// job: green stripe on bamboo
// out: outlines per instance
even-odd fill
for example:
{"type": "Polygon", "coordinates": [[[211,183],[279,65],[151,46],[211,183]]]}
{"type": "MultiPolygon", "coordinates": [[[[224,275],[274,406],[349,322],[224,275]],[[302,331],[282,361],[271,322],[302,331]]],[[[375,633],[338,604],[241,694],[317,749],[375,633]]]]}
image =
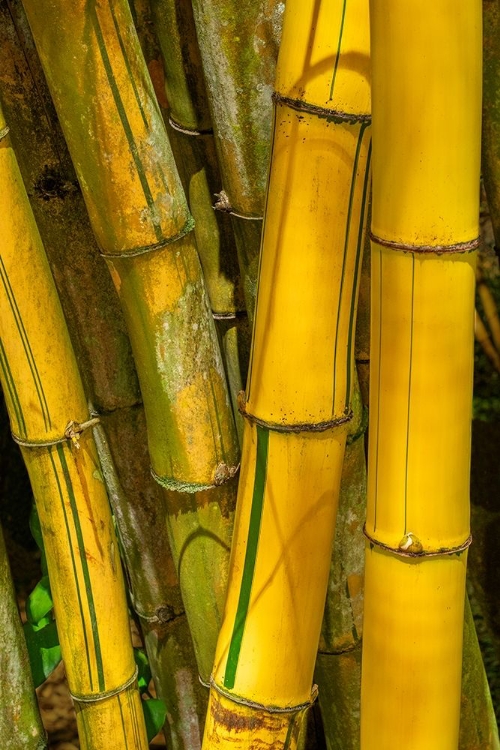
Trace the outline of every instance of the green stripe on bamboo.
{"type": "Polygon", "coordinates": [[[0,735],[4,747],[14,750],[44,750],[47,746],[44,729],[41,720],[30,668],[29,659],[16,601],[2,529],[0,527],[0,673],[2,677],[2,686],[0,710],[0,735]]]}

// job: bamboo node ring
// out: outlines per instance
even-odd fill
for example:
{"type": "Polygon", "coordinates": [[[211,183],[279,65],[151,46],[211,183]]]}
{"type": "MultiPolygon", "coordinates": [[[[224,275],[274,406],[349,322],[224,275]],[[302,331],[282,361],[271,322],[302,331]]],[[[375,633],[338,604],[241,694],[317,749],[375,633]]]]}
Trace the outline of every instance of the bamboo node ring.
{"type": "Polygon", "coordinates": [[[158,242],[148,245],[124,250],[113,253],[100,252],[102,257],[111,261],[123,258],[135,257],[141,255],[162,250],[178,241],[191,232],[194,228],[195,223],[192,216],[189,215],[182,229],[176,234],[158,242]]]}
{"type": "Polygon", "coordinates": [[[213,135],[213,129],[209,128],[204,130],[199,130],[188,128],[179,124],[169,116],[168,121],[171,127],[175,130],[189,136],[199,137],[200,136],[208,136],[213,135]]]}
{"type": "Polygon", "coordinates": [[[318,687],[315,683],[312,687],[310,699],[300,704],[288,707],[282,707],[262,704],[242,697],[234,694],[226,690],[216,683],[213,676],[211,676],[209,686],[222,696],[234,703],[245,706],[249,708],[273,714],[280,714],[295,713],[308,708],[315,703],[318,695],[318,687]]]}
{"type": "Polygon", "coordinates": [[[242,416],[250,422],[273,432],[286,433],[315,432],[322,432],[347,423],[351,421],[353,417],[352,411],[341,417],[336,417],[330,420],[314,423],[298,423],[292,424],[273,422],[262,419],[247,411],[245,391],[240,391],[237,398],[238,410],[242,416]]]}
{"type": "Polygon", "coordinates": [[[456,554],[460,554],[469,548],[472,542],[472,535],[469,535],[467,539],[461,544],[454,547],[444,548],[429,550],[424,549],[422,544],[416,535],[411,532],[406,533],[399,543],[398,547],[393,547],[378,540],[371,536],[364,525],[363,532],[370,544],[378,547],[397,556],[416,558],[434,557],[443,556],[450,556],[456,554]]]}
{"type": "Polygon", "coordinates": [[[75,420],[71,420],[66,427],[63,436],[49,441],[40,441],[25,439],[18,436],[14,433],[11,433],[13,441],[22,447],[35,449],[51,447],[59,444],[63,444],[69,441],[78,449],[80,448],[79,437],[84,431],[95,426],[100,423],[99,417],[94,415],[84,422],[78,422],[75,420]]]}
{"type": "Polygon", "coordinates": [[[480,244],[480,238],[478,237],[472,240],[448,245],[416,245],[389,240],[384,239],[370,232],[369,236],[371,241],[380,246],[395,250],[400,250],[406,253],[425,254],[434,254],[438,255],[449,254],[469,253],[475,251],[480,244]]]}
{"type": "Polygon", "coordinates": [[[321,118],[324,118],[335,123],[346,123],[350,124],[365,123],[371,123],[371,113],[348,113],[341,110],[337,110],[307,102],[306,101],[285,96],[275,91],[272,96],[272,99],[275,104],[281,104],[287,106],[296,111],[315,115],[321,118]]]}
{"type": "Polygon", "coordinates": [[[206,484],[184,481],[169,477],[163,477],[157,474],[151,467],[150,472],[156,482],[166,489],[172,491],[189,493],[191,494],[212,489],[223,484],[233,478],[239,470],[240,464],[233,467],[229,467],[225,464],[219,464],[214,471],[214,482],[211,484],[206,484]],[[223,465],[224,469],[220,469],[223,465]]]}
{"type": "Polygon", "coordinates": [[[117,695],[121,693],[134,684],[137,679],[138,673],[138,667],[136,666],[133,674],[127,681],[117,687],[117,688],[89,695],[77,695],[70,692],[72,699],[77,703],[95,703],[100,702],[117,695]]]}
{"type": "Polygon", "coordinates": [[[232,207],[226,192],[222,189],[221,192],[214,194],[215,198],[217,199],[213,206],[214,210],[229,214],[238,218],[251,221],[263,221],[263,216],[255,216],[242,214],[234,211],[232,207]]]}
{"type": "Polygon", "coordinates": [[[10,130],[9,126],[5,126],[4,128],[0,129],[0,141],[4,139],[8,134],[10,130]]]}

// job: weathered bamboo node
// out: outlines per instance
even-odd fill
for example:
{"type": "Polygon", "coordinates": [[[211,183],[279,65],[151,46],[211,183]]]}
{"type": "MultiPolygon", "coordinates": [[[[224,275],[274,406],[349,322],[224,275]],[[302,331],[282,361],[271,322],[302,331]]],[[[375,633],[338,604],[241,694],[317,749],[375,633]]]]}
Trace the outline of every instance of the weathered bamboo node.
{"type": "Polygon", "coordinates": [[[398,547],[393,547],[382,542],[373,536],[369,534],[365,525],[363,532],[369,543],[399,557],[420,558],[446,556],[460,554],[467,550],[472,542],[472,535],[469,535],[465,541],[459,545],[451,547],[434,549],[423,549],[420,541],[417,536],[410,532],[406,533],[398,547]]]}
{"type": "Polygon", "coordinates": [[[175,130],[185,135],[196,137],[203,136],[213,136],[213,129],[209,128],[201,130],[192,129],[184,126],[175,121],[172,117],[168,117],[168,121],[171,127],[175,130]]]}
{"type": "Polygon", "coordinates": [[[100,422],[99,417],[89,416],[89,419],[83,422],[78,422],[74,420],[69,421],[62,436],[49,441],[41,441],[25,439],[12,432],[11,435],[14,442],[23,447],[35,449],[52,446],[70,441],[78,450],[80,446],[78,439],[81,434],[87,429],[92,428],[100,422]]]}
{"type": "Polygon", "coordinates": [[[175,235],[159,242],[126,250],[109,253],[100,251],[103,258],[114,259],[133,257],[155,252],[162,250],[168,246],[174,244],[179,240],[188,235],[194,228],[194,219],[189,215],[185,225],[181,231],[175,235]]]}
{"type": "Polygon", "coordinates": [[[245,220],[252,221],[263,221],[263,216],[256,216],[235,211],[232,207],[228,196],[226,192],[223,190],[215,195],[217,199],[213,206],[214,210],[245,220]]]}
{"type": "Polygon", "coordinates": [[[276,91],[272,94],[272,98],[275,104],[287,106],[295,111],[306,112],[316,115],[321,118],[326,118],[328,122],[349,123],[360,123],[362,122],[371,123],[371,113],[352,113],[325,107],[301,99],[297,99],[285,96],[276,91]]]}
{"type": "Polygon", "coordinates": [[[221,463],[216,468],[214,472],[214,481],[210,484],[202,484],[190,482],[185,482],[172,478],[160,476],[151,468],[151,473],[156,482],[166,489],[179,492],[194,493],[214,489],[228,482],[235,477],[239,470],[240,464],[230,467],[225,464],[221,463]]]}
{"type": "Polygon", "coordinates": [[[83,704],[96,703],[103,701],[126,692],[131,687],[132,687],[137,680],[138,672],[138,667],[136,666],[133,673],[130,678],[116,688],[110,690],[89,694],[76,694],[70,691],[70,695],[75,702],[83,704]]]}
{"type": "Polygon", "coordinates": [[[472,252],[478,248],[482,239],[479,237],[469,241],[443,245],[415,244],[398,242],[384,239],[370,232],[370,237],[371,241],[381,246],[394,250],[399,250],[406,253],[443,255],[444,254],[459,254],[472,252]]]}
{"type": "Polygon", "coordinates": [[[259,711],[263,711],[272,714],[293,714],[307,709],[316,702],[318,695],[318,686],[313,684],[310,699],[299,704],[290,706],[278,706],[271,704],[266,705],[240,696],[229,691],[218,685],[212,676],[207,687],[212,687],[216,692],[231,702],[238,705],[243,706],[259,711]]]}
{"type": "Polygon", "coordinates": [[[5,138],[8,134],[10,129],[9,130],[9,126],[4,126],[0,131],[0,141],[5,138]]]}

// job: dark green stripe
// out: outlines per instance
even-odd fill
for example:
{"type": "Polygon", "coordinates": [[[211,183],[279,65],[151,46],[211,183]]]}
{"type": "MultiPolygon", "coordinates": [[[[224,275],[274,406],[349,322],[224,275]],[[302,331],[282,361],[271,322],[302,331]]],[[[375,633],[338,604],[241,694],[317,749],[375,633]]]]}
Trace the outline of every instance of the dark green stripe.
{"type": "Polygon", "coordinates": [[[117,694],[117,697],[120,714],[121,723],[123,734],[124,746],[124,750],[128,750],[129,746],[128,741],[126,728],[120,694],[117,694]]]}
{"type": "Polygon", "coordinates": [[[414,321],[414,300],[415,278],[415,255],[412,253],[412,279],[411,302],[410,333],[409,371],[408,392],[407,426],[406,443],[405,470],[405,501],[404,532],[407,533],[407,505],[408,483],[409,444],[410,434],[410,420],[411,398],[412,370],[413,337],[414,321]]]}
{"type": "Polygon", "coordinates": [[[290,720],[285,739],[284,746],[283,750],[289,750],[290,744],[292,739],[295,723],[297,718],[297,714],[293,714],[290,720]]]}
{"type": "Polygon", "coordinates": [[[232,636],[229,649],[224,680],[224,684],[229,690],[234,687],[237,668],[248,609],[256,561],[257,551],[260,532],[267,470],[269,435],[269,431],[256,425],[257,443],[254,485],[246,551],[240,592],[232,636]]]}
{"type": "Polygon", "coordinates": [[[59,443],[56,447],[64,477],[71,508],[73,521],[77,538],[81,565],[84,579],[93,637],[98,676],[98,685],[101,692],[105,690],[105,685],[102,655],[99,637],[97,621],[88,565],[82,531],[75,497],[71,479],[64,452],[64,446],[59,443]]]}
{"type": "Polygon", "coordinates": [[[78,580],[76,564],[66,510],[64,498],[61,487],[57,470],[52,453],[53,447],[48,447],[48,453],[54,473],[63,512],[64,519],[73,572],[75,583],[84,639],[89,677],[91,689],[93,691],[93,684],[91,664],[89,648],[86,629],[82,602],[78,580]]]}
{"type": "Polygon", "coordinates": [[[122,38],[120,27],[117,21],[114,8],[112,2],[109,2],[109,6],[123,58],[135,96],[145,127],[149,130],[149,125],[143,109],[136,84],[135,76],[132,71],[122,38]]]}
{"type": "Polygon", "coordinates": [[[336,326],[333,367],[333,378],[332,417],[335,412],[336,380],[338,341],[343,293],[345,269],[348,252],[348,247],[350,234],[353,203],[360,150],[363,138],[364,131],[368,123],[361,123],[354,160],[349,198],[343,254],[342,266],[336,326]]]}
{"type": "Polygon", "coordinates": [[[3,260],[0,255],[0,274],[2,281],[21,340],[32,376],[39,400],[44,421],[45,428],[48,429],[52,426],[47,402],[45,396],[41,380],[26,331],[9,278],[4,265],[3,260]]]}
{"type": "Polygon", "coordinates": [[[153,199],[146,176],[145,176],[142,164],[135,141],[116,82],[114,78],[112,68],[107,52],[102,32],[96,12],[94,12],[94,28],[99,49],[105,70],[115,103],[128,143],[129,147],[141,184],[146,201],[150,210],[150,217],[155,233],[156,239],[160,241],[164,239],[161,227],[155,217],[156,210],[153,199]]]}
{"type": "Polygon", "coordinates": [[[340,58],[341,47],[344,27],[346,8],[347,0],[343,0],[343,5],[340,29],[337,50],[334,67],[331,85],[329,97],[330,101],[332,100],[333,96],[333,92],[335,84],[338,66],[340,58]]]}
{"type": "Polygon", "coordinates": [[[352,370],[354,366],[354,362],[352,359],[352,348],[354,341],[354,335],[353,331],[357,297],[359,271],[361,266],[362,252],[364,236],[364,221],[368,194],[370,171],[370,167],[372,144],[370,138],[369,150],[368,150],[360,216],[359,224],[357,249],[351,299],[351,305],[348,334],[347,365],[346,406],[346,412],[349,408],[351,397],[351,388],[352,370]]]}
{"type": "Polygon", "coordinates": [[[19,425],[20,437],[26,437],[26,427],[21,405],[19,399],[17,391],[8,360],[3,346],[3,342],[0,339],[0,365],[3,372],[5,381],[15,413],[18,424],[19,425]]]}

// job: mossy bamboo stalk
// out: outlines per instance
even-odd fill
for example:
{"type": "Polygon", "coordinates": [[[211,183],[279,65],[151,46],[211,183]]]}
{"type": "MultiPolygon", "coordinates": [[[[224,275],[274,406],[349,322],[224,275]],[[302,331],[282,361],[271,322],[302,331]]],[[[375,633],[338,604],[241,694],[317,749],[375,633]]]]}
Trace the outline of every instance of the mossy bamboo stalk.
{"type": "Polygon", "coordinates": [[[117,740],[136,750],[146,750],[147,741],[130,638],[127,608],[117,545],[107,498],[99,468],[95,445],[89,430],[80,426],[88,421],[88,408],[63,315],[43,247],[8,137],[8,129],[1,115],[0,176],[4,206],[0,219],[3,242],[0,251],[0,302],[1,378],[13,433],[21,448],[36,499],[45,548],[60,642],[69,684],[77,709],[77,718],[81,747],[90,750],[112,745],[117,740]]]}
{"type": "Polygon", "coordinates": [[[328,750],[357,750],[359,746],[359,731],[362,627],[364,558],[364,542],[363,527],[366,509],[366,461],[364,445],[364,437],[367,424],[357,381],[352,403],[353,418],[350,423],[343,466],[333,554],[325,610],[315,671],[315,679],[318,684],[320,705],[326,741],[328,750]]]}
{"type": "Polygon", "coordinates": [[[165,511],[162,490],[150,475],[143,407],[137,403],[139,397],[137,380],[119,301],[103,260],[98,253],[85,208],[57,120],[20,2],[11,0],[8,5],[0,3],[0,93],[9,121],[15,125],[14,142],[22,173],[49,257],[78,359],[85,367],[86,390],[106,427],[108,437],[97,442],[101,464],[109,467],[111,452],[119,469],[119,480],[108,470],[104,470],[104,477],[116,519],[133,605],[141,620],[149,659],[158,695],[167,701],[166,737],[172,748],[194,748],[200,745],[206,701],[200,691],[196,662],[175,576],[166,533],[158,533],[158,528],[165,529],[165,511]],[[71,191],[42,191],[37,189],[47,173],[47,163],[53,180],[63,185],[71,184],[71,191]],[[171,690],[172,682],[181,680],[185,690],[171,690]],[[194,741],[193,726],[197,726],[198,742],[194,741]]]}
{"type": "Polygon", "coordinates": [[[369,102],[368,5],[364,2],[350,4],[343,34],[343,2],[318,3],[289,0],[286,8],[283,37],[277,71],[273,147],[249,379],[244,410],[246,417],[240,486],[226,611],[218,642],[204,738],[204,750],[214,747],[296,747],[302,720],[315,695],[312,681],[328,579],[336,509],[354,384],[352,340],[367,203],[370,154],[369,102]],[[331,52],[332,29],[338,38],[337,60],[331,52]],[[360,63],[355,71],[345,63],[351,53],[360,63]]]}
{"type": "Polygon", "coordinates": [[[482,172],[492,223],[496,247],[500,247],[500,5],[498,0],[483,0],[483,102],[482,125],[482,172]]]}
{"type": "Polygon", "coordinates": [[[225,358],[234,411],[240,433],[243,428],[235,400],[245,384],[250,342],[250,333],[239,275],[237,255],[230,218],[227,214],[214,210],[215,194],[221,191],[221,182],[200,54],[197,43],[191,0],[153,0],[151,4],[152,16],[164,58],[166,96],[169,103],[169,122],[172,129],[170,135],[187,199],[195,222],[195,235],[212,310],[225,358]]]}
{"type": "Polygon", "coordinates": [[[29,659],[16,601],[2,529],[0,528],[0,673],[2,677],[0,712],[0,735],[4,747],[16,750],[44,750],[47,746],[46,736],[41,720],[30,668],[29,659]]]}
{"type": "Polygon", "coordinates": [[[25,8],[82,189],[98,244],[107,259],[125,314],[145,406],[152,471],[157,481],[169,491],[169,536],[179,573],[181,588],[202,676],[208,678],[225,595],[228,549],[231,532],[238,453],[237,439],[215,329],[211,318],[192,231],[193,226],[127,4],[123,1],[111,3],[75,3],[70,7],[61,0],[39,2],[25,1],[25,8]]]}
{"type": "Polygon", "coordinates": [[[283,3],[276,0],[193,0],[193,9],[220,165],[224,191],[218,203],[220,209],[231,213],[244,289],[247,310],[251,320],[254,311],[259,254],[270,151],[272,120],[271,96],[282,21],[283,3]]]}
{"type": "Polygon", "coordinates": [[[458,6],[450,0],[424,5],[414,0],[402,4],[391,0],[371,0],[373,95],[373,126],[372,315],[369,460],[361,719],[361,748],[390,750],[406,745],[415,750],[454,750],[458,745],[466,561],[469,536],[469,481],[472,392],[475,249],[478,245],[481,88],[481,1],[469,0],[458,6]]]}

